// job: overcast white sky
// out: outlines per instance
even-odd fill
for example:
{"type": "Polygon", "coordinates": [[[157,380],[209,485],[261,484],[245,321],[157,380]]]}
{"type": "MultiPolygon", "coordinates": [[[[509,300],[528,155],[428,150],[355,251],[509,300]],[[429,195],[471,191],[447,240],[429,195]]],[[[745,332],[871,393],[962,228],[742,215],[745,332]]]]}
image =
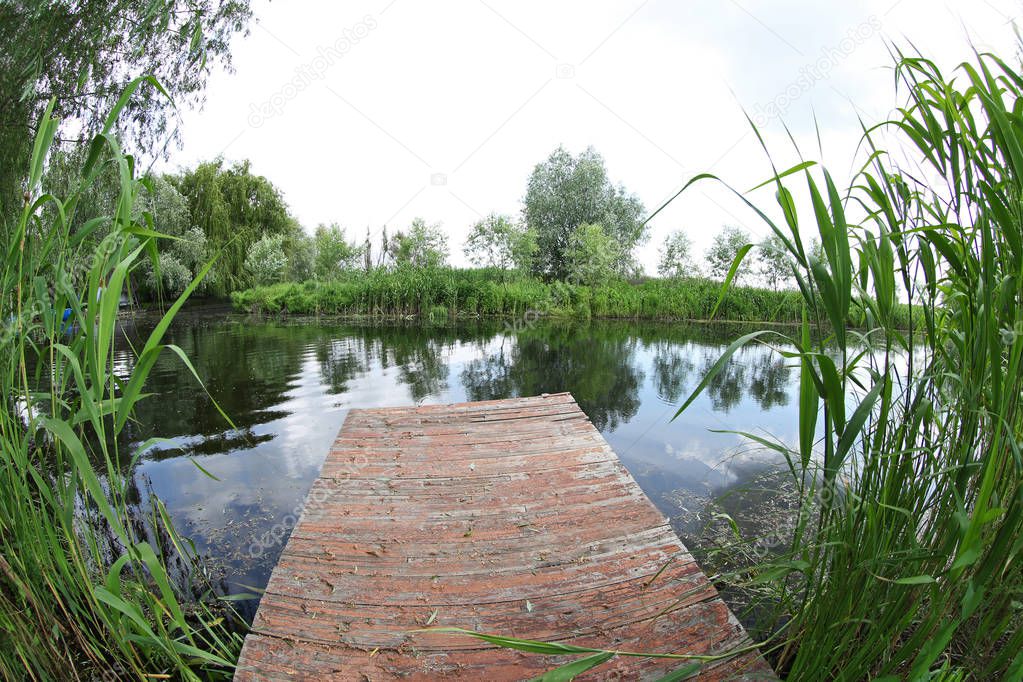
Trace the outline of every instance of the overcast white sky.
{"type": "MultiPolygon", "coordinates": [[[[696,173],[711,171],[744,190],[769,177],[769,166],[743,115],[743,107],[760,123],[779,166],[797,160],[781,122],[788,124],[807,158],[820,158],[813,120],[818,122],[825,160],[837,178],[848,177],[859,132],[858,115],[868,122],[881,121],[897,103],[885,41],[913,45],[948,69],[970,55],[969,42],[1015,60],[1017,51],[1011,25],[1023,5],[1016,0],[864,0],[841,2],[782,0],[597,0],[565,2],[478,0],[427,3],[414,0],[253,2],[257,20],[248,37],[238,37],[233,46],[235,73],[216,73],[210,80],[205,108],[182,116],[183,148],[171,155],[170,169],[223,155],[228,161],[247,159],[282,190],[288,205],[307,230],[336,220],[360,241],[367,230],[402,229],[416,216],[442,224],[450,239],[453,263],[464,264],[461,246],[472,223],[491,211],[518,215],[529,174],[560,143],[575,154],[591,144],[604,156],[610,177],[640,196],[650,212],[696,173]]],[[[651,240],[637,253],[647,272],[654,273],[658,248],[668,231],[686,229],[700,254],[723,223],[741,224],[758,236],[766,230],[726,192],[707,183],[687,193],[652,221],[651,240]]]]}

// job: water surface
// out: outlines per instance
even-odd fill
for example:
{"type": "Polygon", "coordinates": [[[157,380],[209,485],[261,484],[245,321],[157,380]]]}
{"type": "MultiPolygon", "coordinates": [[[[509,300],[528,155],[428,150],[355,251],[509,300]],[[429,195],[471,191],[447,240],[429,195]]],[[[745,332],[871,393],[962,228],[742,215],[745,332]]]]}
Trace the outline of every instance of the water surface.
{"type": "MultiPolygon", "coordinates": [[[[524,328],[497,322],[436,326],[346,323],[320,320],[266,321],[216,311],[181,315],[166,339],[186,351],[210,392],[208,396],[180,361],[168,352],[153,371],[148,389],[155,394],[140,404],[130,436],[137,443],[156,436],[167,439],[146,452],[132,472],[141,500],[154,493],[163,501],[177,528],[217,567],[222,590],[234,592],[264,587],[298,510],[347,412],[352,407],[410,405],[492,399],[570,391],[654,503],[670,518],[681,539],[698,554],[707,501],[732,490],[740,489],[777,462],[739,436],[710,430],[737,430],[769,433],[789,443],[796,442],[798,372],[764,346],[742,350],[683,415],[671,422],[677,408],[732,339],[743,331],[735,327],[613,322],[539,322],[524,328]],[[214,408],[212,395],[235,423],[232,429],[214,408]]],[[[251,617],[256,603],[241,602],[242,612],[251,617]]],[[[120,361],[131,362],[125,350],[120,361]]]]}

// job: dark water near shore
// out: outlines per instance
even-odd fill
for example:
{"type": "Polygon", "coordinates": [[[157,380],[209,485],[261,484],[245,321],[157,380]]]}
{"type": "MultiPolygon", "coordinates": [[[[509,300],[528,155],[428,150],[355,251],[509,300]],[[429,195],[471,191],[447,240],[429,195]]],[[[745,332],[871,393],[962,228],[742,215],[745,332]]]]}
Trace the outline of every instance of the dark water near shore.
{"type": "MultiPolygon", "coordinates": [[[[263,587],[288,535],[295,511],[304,498],[349,408],[455,402],[569,391],[690,548],[699,553],[706,505],[712,498],[743,488],[780,461],[740,436],[709,431],[733,429],[772,435],[788,443],[796,442],[798,372],[765,347],[751,347],[739,353],[699,399],[673,423],[670,417],[730,341],[745,330],[734,326],[599,322],[542,322],[518,331],[500,322],[448,326],[358,325],[323,320],[261,321],[220,312],[182,314],[166,340],[181,347],[237,429],[229,427],[178,357],[168,352],[153,371],[148,389],[155,394],[140,404],[130,437],[137,443],[153,437],[168,439],[146,451],[132,472],[143,503],[152,492],[162,499],[176,526],[216,568],[222,590],[237,592],[263,587]]],[[[256,605],[254,600],[237,604],[250,618],[256,605]]],[[[750,504],[768,504],[761,489],[750,504]]],[[[125,350],[120,361],[131,362],[125,350]]]]}

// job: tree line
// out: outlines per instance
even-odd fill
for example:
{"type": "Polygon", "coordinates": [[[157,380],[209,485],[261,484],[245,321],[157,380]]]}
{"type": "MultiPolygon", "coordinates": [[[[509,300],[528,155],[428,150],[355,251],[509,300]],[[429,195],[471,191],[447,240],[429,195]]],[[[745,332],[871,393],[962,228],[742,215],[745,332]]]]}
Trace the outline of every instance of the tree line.
{"type": "MultiPolygon", "coordinates": [[[[695,261],[691,239],[684,230],[675,230],[666,237],[661,247],[658,264],[658,273],[663,277],[671,279],[682,279],[704,277],[720,281],[725,279],[741,249],[748,245],[753,246],[752,255],[743,259],[736,271],[734,281],[744,285],[756,284],[763,285],[775,290],[790,287],[794,281],[791,259],[782,240],[774,233],[757,243],[749,232],[739,226],[725,225],[714,237],[704,253],[702,266],[695,261]]],[[[810,246],[811,257],[819,261],[825,259],[820,240],[814,239],[810,246]]]]}
{"type": "MultiPolygon", "coordinates": [[[[136,296],[145,299],[178,296],[208,262],[215,262],[198,289],[199,295],[222,297],[249,287],[291,281],[333,281],[354,270],[445,267],[450,257],[449,240],[441,225],[416,217],[407,227],[372,235],[368,227],[363,240],[349,235],[339,223],[321,224],[309,233],[290,212],[281,191],[269,179],[254,173],[248,160],[231,164],[218,159],[175,173],[148,176],[135,207],[138,218],[166,237],[155,242],[158,258],[139,267],[131,279],[136,296]]],[[[472,264],[499,272],[592,286],[641,278],[643,273],[635,258],[635,249],[649,238],[644,206],[637,196],[610,181],[603,158],[592,147],[575,156],[560,147],[532,170],[519,217],[494,213],[478,220],[471,228],[462,251],[472,264]]],[[[658,272],[663,277],[724,279],[737,253],[753,239],[742,228],[725,226],[704,254],[702,269],[694,261],[690,239],[684,230],[673,231],[661,245],[658,272]]],[[[756,245],[755,257],[746,259],[736,276],[740,283],[766,285],[776,289],[790,283],[790,265],[783,244],[775,236],[756,245]]],[[[118,172],[112,165],[102,173],[81,199],[72,231],[86,230],[95,217],[113,214],[118,196],[118,172]]],[[[57,196],[68,191],[85,161],[85,147],[56,152],[45,174],[44,187],[57,196]]],[[[105,236],[103,229],[92,228],[87,238],[98,244],[105,236]]]]}

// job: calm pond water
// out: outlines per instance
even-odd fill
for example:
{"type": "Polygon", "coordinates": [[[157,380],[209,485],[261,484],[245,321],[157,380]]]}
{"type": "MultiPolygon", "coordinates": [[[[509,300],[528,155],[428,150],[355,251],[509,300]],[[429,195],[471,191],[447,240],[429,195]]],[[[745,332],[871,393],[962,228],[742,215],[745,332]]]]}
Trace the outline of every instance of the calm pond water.
{"type": "MultiPolygon", "coordinates": [[[[740,329],[736,327],[612,322],[541,322],[521,331],[499,322],[445,326],[361,325],[319,320],[263,321],[218,311],[181,315],[166,340],[185,350],[208,389],[238,428],[229,427],[184,365],[168,352],[153,371],[148,388],[154,395],[141,403],[129,438],[138,443],[153,437],[168,439],[146,451],[132,472],[142,508],[154,492],[164,503],[177,528],[217,567],[220,589],[233,593],[265,586],[298,510],[349,408],[467,401],[570,391],[654,503],[670,518],[683,541],[698,553],[705,507],[712,498],[744,487],[778,462],[739,436],[709,431],[732,429],[768,433],[790,443],[796,442],[798,373],[765,347],[751,347],[738,354],[711,386],[678,420],[670,421],[676,409],[740,329]]],[[[243,616],[252,617],[256,601],[239,602],[243,616]]]]}

